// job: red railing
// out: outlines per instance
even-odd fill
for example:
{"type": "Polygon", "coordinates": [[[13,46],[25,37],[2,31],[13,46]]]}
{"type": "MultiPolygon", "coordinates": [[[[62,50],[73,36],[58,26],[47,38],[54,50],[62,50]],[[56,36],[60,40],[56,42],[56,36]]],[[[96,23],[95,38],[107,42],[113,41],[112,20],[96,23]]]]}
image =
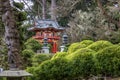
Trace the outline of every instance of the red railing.
{"type": "MultiPolygon", "coordinates": [[[[50,39],[54,39],[59,40],[61,38],[58,36],[49,36],[46,38],[50,39]]],[[[40,36],[36,35],[38,36],[33,36],[33,38],[38,39],[43,39],[44,37],[45,36],[40,36]]]]}

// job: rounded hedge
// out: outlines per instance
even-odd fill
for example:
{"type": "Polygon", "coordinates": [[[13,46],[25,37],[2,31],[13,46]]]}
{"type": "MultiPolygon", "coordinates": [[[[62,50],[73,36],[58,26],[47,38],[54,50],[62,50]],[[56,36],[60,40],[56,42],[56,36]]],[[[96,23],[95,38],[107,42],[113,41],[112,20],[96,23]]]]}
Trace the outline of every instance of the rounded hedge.
{"type": "Polygon", "coordinates": [[[43,62],[40,66],[36,68],[35,73],[36,71],[36,78],[38,78],[34,80],[49,80],[47,79],[52,80],[65,80],[65,78],[67,78],[69,74],[69,69],[66,67],[69,66],[67,60],[63,58],[58,58],[56,59],[43,62]]]}
{"type": "Polygon", "coordinates": [[[37,54],[33,56],[32,61],[33,66],[37,66],[43,62],[43,61],[50,60],[51,59],[53,55],[51,54],[46,54],[42,53],[44,54],[41,53],[39,54],[37,54]]]}
{"type": "Polygon", "coordinates": [[[64,58],[67,54],[68,56],[67,52],[57,52],[52,58],[52,60],[58,58],[64,58]]]}
{"type": "Polygon", "coordinates": [[[92,74],[94,74],[94,58],[93,54],[95,54],[95,51],[91,50],[92,49],[83,48],[67,56],[66,58],[71,61],[71,63],[72,69],[71,67],[72,72],[71,70],[73,76],[76,77],[88,77],[92,74]]]}
{"type": "Polygon", "coordinates": [[[99,40],[101,41],[97,41],[88,46],[87,48],[91,49],[97,52],[97,51],[102,50],[102,49],[113,45],[111,42],[103,40],[99,40]]]}
{"type": "Polygon", "coordinates": [[[101,75],[113,77],[120,76],[120,47],[116,45],[112,46],[105,48],[104,49],[99,51],[96,55],[96,61],[97,59],[96,65],[98,72],[97,70],[97,74],[101,74],[101,75]]]}
{"type": "Polygon", "coordinates": [[[68,49],[68,53],[72,53],[76,51],[78,49],[84,48],[88,46],[94,42],[91,40],[84,40],[79,43],[75,43],[71,44],[69,48],[68,49]]]}
{"type": "Polygon", "coordinates": [[[36,80],[36,79],[35,75],[36,77],[36,72],[35,71],[36,67],[27,67],[26,71],[32,74],[34,76],[26,77],[26,80],[36,80]]]}
{"type": "MultiPolygon", "coordinates": [[[[93,43],[92,41],[91,44],[86,43],[86,40],[84,43],[84,41],[79,43],[85,45],[85,48],[79,48],[77,49],[73,52],[69,54],[65,52],[59,52],[52,57],[52,59],[44,61],[44,58],[43,61],[40,65],[35,66],[34,69],[32,69],[33,67],[30,69],[29,70],[32,74],[33,72],[33,77],[28,80],[32,80],[51,80],[82,80],[83,78],[87,80],[87,78],[91,77],[91,75],[98,76],[102,76],[115,77],[120,76],[120,46],[118,45],[114,45],[111,43],[107,41],[105,41],[101,40],[103,41],[98,41],[93,43]]],[[[40,57],[38,57],[34,59],[38,59],[37,58],[39,59],[34,61],[38,62],[37,61],[39,62],[40,57]]],[[[72,49],[75,46],[73,45],[79,44],[77,43],[73,44],[72,43],[73,47],[70,48],[72,49]]]]}
{"type": "Polygon", "coordinates": [[[79,45],[78,41],[77,43],[73,43],[69,46],[68,51],[68,53],[70,53],[74,52],[74,47],[79,45]]]}
{"type": "Polygon", "coordinates": [[[91,40],[84,40],[79,43],[81,44],[86,44],[84,45],[88,46],[93,43],[95,42],[91,40]]]}

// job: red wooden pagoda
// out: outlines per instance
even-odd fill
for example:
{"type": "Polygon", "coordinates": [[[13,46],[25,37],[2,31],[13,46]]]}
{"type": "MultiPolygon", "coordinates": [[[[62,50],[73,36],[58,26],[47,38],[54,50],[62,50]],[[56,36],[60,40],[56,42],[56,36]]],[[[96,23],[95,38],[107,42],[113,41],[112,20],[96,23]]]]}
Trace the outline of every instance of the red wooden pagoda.
{"type": "Polygon", "coordinates": [[[48,38],[47,39],[48,44],[51,44],[52,48],[51,52],[54,53],[56,53],[58,50],[58,40],[60,40],[60,35],[57,35],[61,32],[65,30],[64,29],[63,27],[62,29],[56,21],[48,20],[36,20],[35,25],[27,30],[32,31],[37,32],[35,33],[37,34],[32,37],[40,41],[40,43],[42,43],[43,45],[44,39],[44,38],[48,38]]]}

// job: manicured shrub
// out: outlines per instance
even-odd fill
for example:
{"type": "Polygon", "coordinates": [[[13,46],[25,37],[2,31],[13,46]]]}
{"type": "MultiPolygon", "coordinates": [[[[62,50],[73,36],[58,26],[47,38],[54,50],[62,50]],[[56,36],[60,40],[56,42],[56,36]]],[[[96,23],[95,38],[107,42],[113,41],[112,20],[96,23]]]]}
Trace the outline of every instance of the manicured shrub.
{"type": "Polygon", "coordinates": [[[36,78],[38,78],[34,80],[49,80],[47,79],[52,80],[65,80],[66,76],[67,78],[69,74],[69,69],[66,67],[69,66],[67,60],[63,58],[57,58],[53,60],[50,60],[43,62],[40,66],[36,68],[35,73],[36,71],[36,78]]]}
{"type": "Polygon", "coordinates": [[[25,48],[27,49],[31,49],[35,52],[40,49],[41,49],[42,45],[36,40],[32,38],[31,38],[26,41],[28,42],[25,42],[25,48]]]}
{"type": "Polygon", "coordinates": [[[77,41],[76,43],[72,43],[69,47],[68,49],[68,53],[72,53],[74,50],[73,51],[74,47],[75,46],[79,44],[77,41]]]}
{"type": "Polygon", "coordinates": [[[97,52],[98,51],[102,49],[113,45],[112,43],[108,41],[100,40],[101,41],[97,41],[88,46],[87,48],[91,49],[97,52]]]}
{"type": "Polygon", "coordinates": [[[67,56],[66,58],[71,61],[71,63],[72,69],[71,67],[72,72],[71,70],[73,76],[76,77],[84,77],[82,78],[86,77],[86,78],[90,76],[92,74],[94,74],[94,58],[93,54],[95,54],[95,51],[91,50],[92,49],[83,48],[67,56]]]}
{"type": "MultiPolygon", "coordinates": [[[[48,59],[46,60],[44,62],[44,56],[43,59],[41,61],[43,60],[43,61],[40,65],[38,64],[34,67],[30,67],[32,68],[28,69],[29,71],[29,72],[33,73],[33,78],[32,76],[29,80],[63,80],[80,80],[84,79],[89,80],[87,79],[93,75],[96,76],[102,76],[115,77],[120,76],[120,46],[118,45],[114,45],[111,43],[107,41],[98,41],[94,43],[92,42],[91,41],[91,45],[89,44],[84,42],[80,42],[79,44],[83,44],[87,47],[83,48],[80,48],[69,54],[70,53],[63,52],[59,52],[52,57],[52,59],[48,59]],[[92,47],[88,48],[90,46],[92,45],[92,47]],[[98,48],[95,48],[96,47],[98,48]]],[[[39,58],[41,57],[38,57],[38,62],[39,62],[39,58]]],[[[36,57],[35,59],[37,59],[36,57]]],[[[76,43],[75,44],[76,46],[76,43]]],[[[46,56],[45,58],[46,59],[46,56]]],[[[37,60],[36,61],[37,63],[37,60]]]]}
{"type": "Polygon", "coordinates": [[[32,76],[26,78],[26,80],[36,80],[36,79],[35,75],[36,77],[36,72],[35,71],[36,67],[27,67],[26,71],[32,74],[32,76]]]}
{"type": "Polygon", "coordinates": [[[88,46],[94,42],[90,40],[84,40],[79,43],[75,43],[71,44],[68,50],[68,53],[72,53],[76,51],[78,49],[84,48],[88,46]]]}
{"type": "Polygon", "coordinates": [[[68,56],[67,52],[58,52],[51,58],[53,59],[60,58],[64,58],[67,54],[68,56]]]}
{"type": "Polygon", "coordinates": [[[97,60],[96,65],[98,72],[97,70],[97,74],[101,74],[102,76],[106,76],[115,77],[120,76],[120,47],[117,45],[113,45],[115,46],[112,46],[105,48],[104,49],[99,51],[96,55],[96,60],[97,60]]]}
{"type": "Polygon", "coordinates": [[[79,43],[81,44],[86,44],[84,45],[88,46],[93,43],[95,43],[91,40],[84,40],[79,43]]]}
{"type": "Polygon", "coordinates": [[[46,54],[42,53],[44,54],[41,53],[39,54],[37,54],[33,56],[32,61],[33,66],[37,66],[43,62],[43,61],[50,60],[51,59],[53,55],[51,54],[46,54]]]}

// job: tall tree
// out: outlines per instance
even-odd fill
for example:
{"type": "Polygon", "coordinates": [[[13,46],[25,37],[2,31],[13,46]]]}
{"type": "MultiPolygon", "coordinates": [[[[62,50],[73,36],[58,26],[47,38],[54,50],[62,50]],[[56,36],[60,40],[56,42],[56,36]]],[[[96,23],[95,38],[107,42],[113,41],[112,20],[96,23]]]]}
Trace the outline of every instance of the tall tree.
{"type": "Polygon", "coordinates": [[[46,19],[46,0],[42,0],[42,18],[45,19],[46,19]]]}
{"type": "Polygon", "coordinates": [[[56,21],[56,14],[57,16],[56,11],[56,0],[51,0],[51,19],[56,21]]]}
{"type": "Polygon", "coordinates": [[[10,0],[0,0],[1,7],[0,12],[2,12],[2,22],[4,23],[5,29],[5,41],[7,45],[8,51],[8,58],[9,68],[14,68],[12,67],[16,68],[20,68],[21,67],[20,64],[21,66],[21,62],[20,58],[21,60],[19,52],[20,50],[19,45],[20,47],[19,40],[19,35],[15,20],[15,17],[13,12],[13,8],[11,7],[10,0]]]}

